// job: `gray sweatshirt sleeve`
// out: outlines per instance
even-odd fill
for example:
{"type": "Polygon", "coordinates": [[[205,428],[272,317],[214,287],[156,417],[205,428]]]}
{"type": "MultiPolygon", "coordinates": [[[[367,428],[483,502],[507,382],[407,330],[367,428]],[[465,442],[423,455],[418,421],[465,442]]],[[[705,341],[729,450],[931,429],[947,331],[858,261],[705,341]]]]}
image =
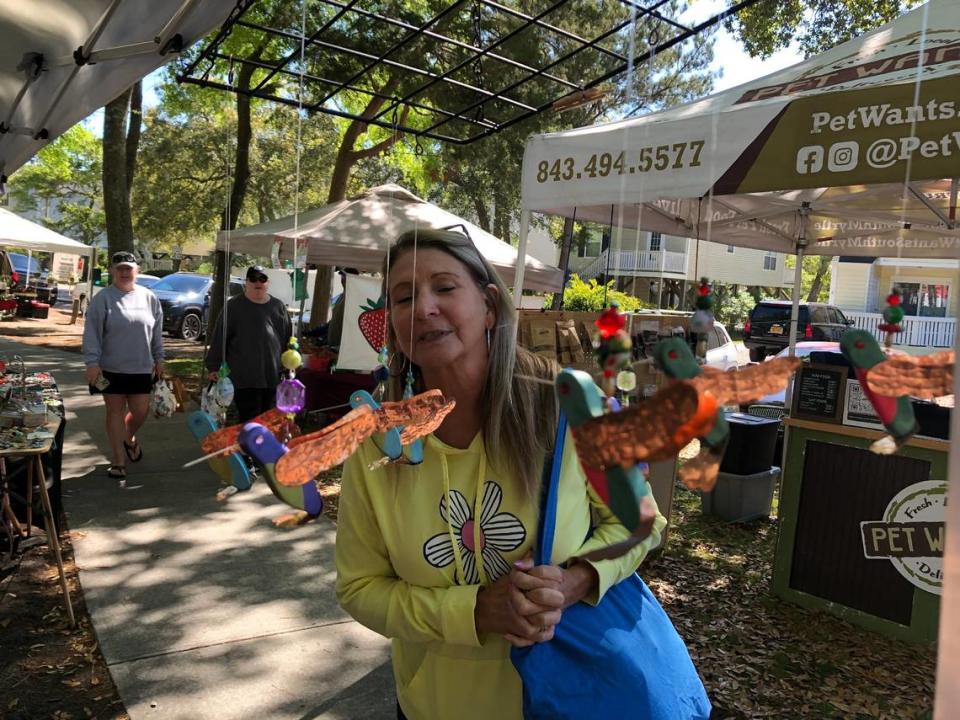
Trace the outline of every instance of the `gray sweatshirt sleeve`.
{"type": "Polygon", "coordinates": [[[163,342],[163,314],[162,307],[158,298],[151,292],[151,303],[153,307],[154,322],[153,331],[151,339],[151,353],[155,364],[163,362],[165,358],[165,352],[163,342]]]}
{"type": "Polygon", "coordinates": [[[102,292],[93,298],[89,304],[85,315],[82,345],[83,360],[87,367],[94,367],[99,366],[103,348],[103,333],[105,324],[106,310],[105,297],[102,292]]]}

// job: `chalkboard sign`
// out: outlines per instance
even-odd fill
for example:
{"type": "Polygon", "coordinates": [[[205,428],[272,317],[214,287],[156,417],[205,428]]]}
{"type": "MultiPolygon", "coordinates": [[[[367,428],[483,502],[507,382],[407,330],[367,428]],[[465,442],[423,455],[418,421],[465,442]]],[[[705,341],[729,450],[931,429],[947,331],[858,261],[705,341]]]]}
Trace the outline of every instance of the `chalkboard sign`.
{"type": "Polygon", "coordinates": [[[794,387],[792,417],[836,423],[842,423],[847,367],[812,364],[804,364],[797,373],[794,387]]]}

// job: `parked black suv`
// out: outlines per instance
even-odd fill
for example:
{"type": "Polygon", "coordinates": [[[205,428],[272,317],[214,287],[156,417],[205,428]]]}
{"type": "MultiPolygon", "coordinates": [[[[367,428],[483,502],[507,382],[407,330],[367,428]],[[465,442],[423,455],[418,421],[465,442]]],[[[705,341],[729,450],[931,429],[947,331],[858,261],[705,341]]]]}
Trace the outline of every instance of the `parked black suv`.
{"type": "MultiPolygon", "coordinates": [[[[768,300],[757,303],[744,327],[744,344],[749,349],[751,361],[761,361],[768,355],[773,355],[789,345],[790,320],[792,305],[790,301],[778,301],[768,300]]],[[[800,303],[796,341],[839,341],[841,336],[853,323],[835,306],[818,303],[800,303]]]]}

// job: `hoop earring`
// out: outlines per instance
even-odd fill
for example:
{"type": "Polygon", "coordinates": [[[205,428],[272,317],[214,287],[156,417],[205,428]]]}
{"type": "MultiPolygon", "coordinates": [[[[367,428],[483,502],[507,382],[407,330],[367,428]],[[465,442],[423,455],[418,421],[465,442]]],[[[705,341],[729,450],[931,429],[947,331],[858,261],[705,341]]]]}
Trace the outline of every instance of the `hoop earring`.
{"type": "Polygon", "coordinates": [[[486,339],[488,354],[489,354],[491,347],[491,332],[489,328],[487,328],[486,331],[486,339]]]}

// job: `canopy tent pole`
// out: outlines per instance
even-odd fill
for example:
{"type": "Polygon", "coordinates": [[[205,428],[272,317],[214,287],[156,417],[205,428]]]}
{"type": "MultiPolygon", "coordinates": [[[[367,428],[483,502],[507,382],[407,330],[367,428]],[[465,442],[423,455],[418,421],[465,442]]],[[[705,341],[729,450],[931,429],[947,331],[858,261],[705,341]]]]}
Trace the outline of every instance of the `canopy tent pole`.
{"type": "Polygon", "coordinates": [[[958,199],[958,192],[960,192],[960,178],[953,177],[951,181],[950,196],[948,212],[948,215],[951,221],[956,220],[956,215],[958,199]]]}
{"type": "Polygon", "coordinates": [[[93,277],[94,269],[96,265],[97,251],[95,244],[90,247],[88,262],[87,275],[87,285],[86,300],[88,304],[92,299],[93,277]]]}
{"type": "MultiPolygon", "coordinates": [[[[514,281],[514,303],[517,310],[521,309],[521,302],[523,283],[525,271],[526,248],[529,230],[530,218],[530,210],[522,210],[520,220],[520,230],[517,260],[515,268],[514,281]]],[[[559,290],[562,294],[563,289],[559,290]]]]}
{"type": "Polygon", "coordinates": [[[796,245],[796,264],[794,276],[794,285],[792,293],[792,301],[789,343],[789,356],[793,358],[796,354],[796,336],[798,329],[799,307],[802,279],[802,268],[805,248],[808,244],[807,235],[808,220],[810,212],[810,202],[803,202],[799,210],[800,220],[800,228],[796,245]]]}
{"type": "MultiPolygon", "coordinates": [[[[78,50],[79,56],[89,58],[93,48],[99,39],[114,12],[120,4],[120,0],[114,0],[103,13],[97,23],[92,29],[86,41],[78,50]]],[[[58,88],[53,100],[41,120],[34,129],[37,134],[44,133],[47,124],[82,65],[75,60],[74,66],[58,88]]]]}
{"type": "MultiPolygon", "coordinates": [[[[954,716],[955,709],[960,703],[960,683],[956,682],[960,667],[960,501],[947,504],[945,520],[946,539],[943,561],[943,580],[939,626],[939,645],[934,715],[935,720],[946,720],[954,716]]],[[[960,498],[960,446],[955,440],[950,447],[948,463],[948,497],[960,498]]],[[[960,414],[954,410],[951,414],[950,438],[960,438],[960,414]]],[[[960,375],[954,367],[954,398],[960,396],[960,375]]],[[[960,353],[960,332],[955,332],[955,353],[960,353]]]]}

